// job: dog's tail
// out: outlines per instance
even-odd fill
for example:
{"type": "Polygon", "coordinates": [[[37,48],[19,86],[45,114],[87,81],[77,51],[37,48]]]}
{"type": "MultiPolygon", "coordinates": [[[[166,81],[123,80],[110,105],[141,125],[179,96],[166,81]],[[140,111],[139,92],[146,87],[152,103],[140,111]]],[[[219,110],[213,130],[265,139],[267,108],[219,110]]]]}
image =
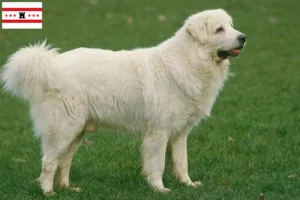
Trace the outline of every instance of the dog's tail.
{"type": "Polygon", "coordinates": [[[58,49],[52,48],[52,50],[50,45],[46,45],[46,39],[44,42],[22,48],[15,53],[9,58],[7,63],[4,65],[2,74],[0,78],[4,84],[4,89],[13,93],[20,96],[26,100],[33,102],[40,101],[43,96],[45,91],[54,83],[55,71],[54,56],[58,54],[58,49]]]}

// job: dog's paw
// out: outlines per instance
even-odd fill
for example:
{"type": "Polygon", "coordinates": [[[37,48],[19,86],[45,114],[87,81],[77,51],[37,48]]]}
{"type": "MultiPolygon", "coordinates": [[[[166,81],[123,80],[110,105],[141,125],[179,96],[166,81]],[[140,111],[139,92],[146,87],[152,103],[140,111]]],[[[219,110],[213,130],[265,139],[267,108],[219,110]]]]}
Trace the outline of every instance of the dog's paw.
{"type": "Polygon", "coordinates": [[[53,191],[48,191],[44,192],[44,194],[47,198],[48,197],[56,196],[56,193],[53,191]]]}
{"type": "Polygon", "coordinates": [[[162,188],[160,189],[155,189],[158,191],[163,193],[167,193],[171,191],[169,188],[162,188]]]}
{"type": "Polygon", "coordinates": [[[191,182],[187,182],[186,185],[194,187],[202,186],[203,184],[199,181],[192,182],[191,180],[191,182]]]}
{"type": "Polygon", "coordinates": [[[81,188],[79,187],[69,187],[69,189],[75,192],[80,192],[81,190],[81,188]]]}

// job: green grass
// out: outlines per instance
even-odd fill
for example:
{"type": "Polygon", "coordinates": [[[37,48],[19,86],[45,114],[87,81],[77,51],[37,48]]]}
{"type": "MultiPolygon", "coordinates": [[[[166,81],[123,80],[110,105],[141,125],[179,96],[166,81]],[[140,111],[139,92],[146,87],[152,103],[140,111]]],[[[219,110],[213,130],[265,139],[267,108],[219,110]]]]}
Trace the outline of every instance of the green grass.
{"type": "MultiPolygon", "coordinates": [[[[232,61],[231,70],[234,74],[226,84],[213,109],[212,116],[204,121],[192,131],[188,141],[189,167],[192,180],[201,180],[205,186],[198,188],[189,188],[176,181],[171,171],[171,166],[168,162],[164,176],[165,185],[173,191],[167,194],[156,193],[146,183],[141,174],[140,141],[133,136],[127,136],[106,130],[100,130],[97,134],[89,135],[88,139],[94,142],[90,145],[80,147],[74,158],[71,173],[71,184],[83,187],[82,192],[58,191],[58,195],[50,199],[217,199],[255,199],[262,192],[267,200],[276,200],[299,199],[300,195],[300,124],[300,75],[299,38],[300,26],[298,26],[300,0],[262,0],[241,1],[237,0],[216,0],[212,1],[196,0],[112,0],[100,1],[95,5],[91,5],[92,0],[74,0],[70,1],[54,0],[45,0],[43,6],[43,30],[0,30],[0,64],[4,64],[8,56],[22,46],[47,38],[52,43],[65,51],[81,46],[114,49],[127,49],[155,45],[171,36],[183,23],[187,16],[201,10],[223,7],[235,18],[235,27],[248,35],[248,42],[240,57],[232,61]],[[166,21],[159,21],[157,15],[166,15],[166,21]],[[132,17],[132,23],[127,23],[128,17],[132,17]],[[293,174],[298,174],[293,178],[288,178],[293,174]],[[276,22],[271,23],[276,17],[276,22]],[[229,137],[234,139],[229,141],[229,137]]],[[[41,170],[39,139],[34,137],[28,112],[29,108],[25,103],[5,93],[0,92],[0,199],[43,199],[44,197],[38,185],[34,182],[41,170]]]]}

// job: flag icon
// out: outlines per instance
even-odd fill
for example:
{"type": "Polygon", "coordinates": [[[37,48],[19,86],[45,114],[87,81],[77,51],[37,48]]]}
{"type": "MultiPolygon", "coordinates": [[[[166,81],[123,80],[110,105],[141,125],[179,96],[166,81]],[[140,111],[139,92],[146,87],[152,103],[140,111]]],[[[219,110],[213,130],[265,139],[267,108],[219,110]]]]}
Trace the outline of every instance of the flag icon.
{"type": "Polygon", "coordinates": [[[42,29],[42,2],[2,2],[2,29],[42,29]]]}

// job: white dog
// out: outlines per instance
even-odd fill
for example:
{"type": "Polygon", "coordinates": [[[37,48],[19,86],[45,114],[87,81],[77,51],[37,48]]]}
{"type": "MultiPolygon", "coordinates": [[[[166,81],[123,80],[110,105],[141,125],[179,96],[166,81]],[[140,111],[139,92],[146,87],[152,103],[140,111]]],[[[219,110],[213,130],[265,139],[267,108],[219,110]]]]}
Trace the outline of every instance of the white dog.
{"type": "Polygon", "coordinates": [[[5,89],[29,101],[31,107],[30,111],[36,134],[41,137],[43,155],[41,175],[38,179],[45,194],[53,194],[53,182],[56,172],[58,182],[61,187],[69,187],[69,175],[72,158],[80,143],[85,133],[97,131],[98,127],[106,127],[135,133],[142,137],[143,172],[147,180],[157,191],[170,191],[163,185],[162,176],[164,171],[166,147],[170,144],[175,174],[181,182],[191,186],[201,185],[201,182],[193,182],[188,175],[187,148],[187,136],[193,127],[199,123],[202,118],[210,116],[211,110],[216,98],[226,79],[229,62],[228,58],[232,56],[238,56],[246,40],[246,36],[233,28],[231,17],[222,9],[204,11],[191,16],[186,21],[183,27],[178,30],[174,36],[155,47],[131,50],[114,51],[97,49],[81,48],[59,54],[57,49],[52,49],[44,43],[22,48],[10,57],[3,70],[2,79],[5,89]]]}

